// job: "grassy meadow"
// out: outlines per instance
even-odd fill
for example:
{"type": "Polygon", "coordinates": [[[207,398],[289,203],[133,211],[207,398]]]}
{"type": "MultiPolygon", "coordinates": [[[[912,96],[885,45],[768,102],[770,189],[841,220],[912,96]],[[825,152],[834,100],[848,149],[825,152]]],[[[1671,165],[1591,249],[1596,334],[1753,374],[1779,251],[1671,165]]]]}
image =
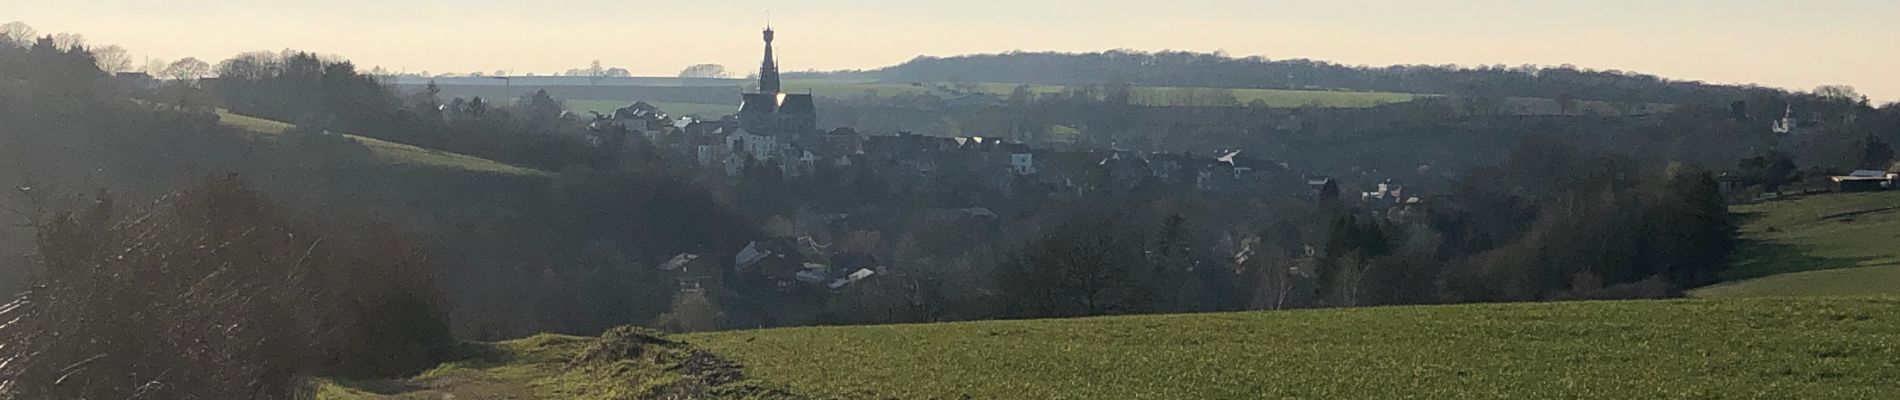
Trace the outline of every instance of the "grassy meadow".
{"type": "MultiPolygon", "coordinates": [[[[1220,106],[1212,101],[1217,92],[1231,93],[1241,106],[1258,100],[1270,107],[1288,108],[1299,107],[1358,108],[1411,101],[1424,95],[1402,93],[1264,89],[1231,89],[1137,86],[1133,89],[1136,104],[1151,106],[1220,106]]],[[[946,83],[887,83],[870,80],[824,79],[791,79],[784,82],[784,91],[788,93],[809,93],[819,97],[848,98],[867,96],[887,97],[926,94],[948,99],[976,92],[1006,99],[1019,85],[1006,83],[980,83],[961,85],[946,83]]],[[[736,112],[738,96],[735,92],[732,105],[647,100],[670,114],[707,117],[718,117],[736,112]]],[[[569,110],[582,113],[590,110],[605,113],[634,103],[630,100],[570,99],[565,102],[569,110]]],[[[1032,93],[1053,94],[1067,90],[1067,85],[1027,85],[1032,93]]]]}
{"type": "MultiPolygon", "coordinates": [[[[525,175],[536,176],[549,174],[542,171],[514,166],[486,159],[354,135],[344,135],[367,147],[379,162],[391,164],[453,169],[514,175],[525,175]]],[[[225,125],[235,127],[251,133],[266,137],[280,135],[289,130],[293,125],[281,122],[236,114],[225,111],[219,111],[220,122],[225,125]]]]}
{"type": "Polygon", "coordinates": [[[1867,193],[1839,193],[1805,196],[1732,207],[1743,221],[1740,228],[1742,242],[1735,256],[1736,265],[1727,278],[1733,282],[1696,290],[1693,294],[1704,297],[1819,295],[1900,295],[1900,191],[1867,193]]]}
{"type": "Polygon", "coordinates": [[[493,344],[471,344],[464,357],[410,379],[387,381],[317,380],[320,400],[442,399],[447,398],[576,399],[648,398],[656,390],[690,378],[681,358],[703,349],[741,365],[744,376],[724,398],[780,398],[785,392],[816,399],[914,399],[1464,398],[1632,398],[1655,399],[1775,398],[1842,399],[1880,398],[1900,390],[1900,298],[1797,298],[1494,304],[1140,316],[851,327],[808,327],[671,336],[691,348],[657,348],[604,364],[581,364],[595,339],[548,334],[493,344]]]}
{"type": "Polygon", "coordinates": [[[1436,306],[880,326],[799,328],[688,335],[688,341],[744,364],[751,377],[819,398],[1136,399],[1228,398],[1819,398],[1848,399],[1877,398],[1900,391],[1900,299],[1758,299],[1648,301],[1436,306]]]}

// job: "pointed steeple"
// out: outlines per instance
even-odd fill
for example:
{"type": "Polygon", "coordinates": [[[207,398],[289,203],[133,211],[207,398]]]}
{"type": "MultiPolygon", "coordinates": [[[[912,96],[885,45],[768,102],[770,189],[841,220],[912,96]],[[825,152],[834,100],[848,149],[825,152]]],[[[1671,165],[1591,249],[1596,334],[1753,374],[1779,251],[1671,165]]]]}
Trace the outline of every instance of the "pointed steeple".
{"type": "Polygon", "coordinates": [[[759,93],[779,93],[782,89],[779,71],[773,50],[772,43],[775,37],[775,33],[768,22],[763,34],[765,45],[764,56],[759,75],[759,93]]]}

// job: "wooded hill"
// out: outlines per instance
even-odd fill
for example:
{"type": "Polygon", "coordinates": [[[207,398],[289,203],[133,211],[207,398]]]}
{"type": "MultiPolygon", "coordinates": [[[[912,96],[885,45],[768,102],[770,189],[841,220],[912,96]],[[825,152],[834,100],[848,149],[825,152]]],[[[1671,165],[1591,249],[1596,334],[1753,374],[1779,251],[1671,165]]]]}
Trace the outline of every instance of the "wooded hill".
{"type": "Polygon", "coordinates": [[[888,82],[991,82],[1060,85],[1122,83],[1149,86],[1345,90],[1497,97],[1525,97],[1630,102],[1686,103],[1713,97],[1733,97],[1746,92],[1770,89],[1674,80],[1641,73],[1612,70],[1599,71],[1568,66],[1549,67],[1496,65],[1467,67],[1459,66],[1401,65],[1379,67],[1357,66],[1307,59],[1271,59],[1259,56],[1238,58],[1223,54],[1172,51],[1152,52],[1115,50],[1091,53],[1017,52],[940,57],[922,56],[899,65],[865,71],[786,74],[790,77],[874,78],[888,82]]]}

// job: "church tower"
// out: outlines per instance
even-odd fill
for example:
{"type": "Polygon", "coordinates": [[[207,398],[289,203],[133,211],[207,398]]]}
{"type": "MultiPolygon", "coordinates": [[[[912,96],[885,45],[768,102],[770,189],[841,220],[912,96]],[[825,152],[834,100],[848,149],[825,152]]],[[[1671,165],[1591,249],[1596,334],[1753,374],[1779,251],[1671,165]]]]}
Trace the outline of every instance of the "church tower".
{"type": "Polygon", "coordinates": [[[780,70],[772,47],[776,32],[768,24],[763,33],[765,44],[764,58],[761,64],[757,93],[741,93],[742,101],[737,117],[742,129],[755,135],[780,137],[782,143],[789,143],[800,137],[816,133],[817,116],[812,96],[808,94],[788,94],[783,92],[780,70]]]}
{"type": "Polygon", "coordinates": [[[759,93],[771,94],[780,93],[782,88],[779,71],[772,45],[774,38],[774,32],[769,25],[762,31],[765,44],[764,57],[759,75],[759,93]]]}

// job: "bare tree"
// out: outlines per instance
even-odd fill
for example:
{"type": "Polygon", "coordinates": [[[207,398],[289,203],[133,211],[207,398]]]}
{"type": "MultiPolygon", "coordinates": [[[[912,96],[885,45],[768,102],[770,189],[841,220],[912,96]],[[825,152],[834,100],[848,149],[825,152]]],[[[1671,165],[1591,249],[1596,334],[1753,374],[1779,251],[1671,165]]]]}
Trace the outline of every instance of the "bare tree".
{"type": "Polygon", "coordinates": [[[586,71],[591,85],[597,85],[600,79],[605,76],[606,72],[600,60],[593,60],[590,66],[586,71]]]}
{"type": "Polygon", "coordinates": [[[151,59],[148,59],[145,65],[140,72],[144,72],[156,77],[163,76],[170,64],[168,61],[162,59],[155,58],[151,59]]]}
{"type": "Polygon", "coordinates": [[[679,73],[679,78],[727,78],[731,75],[723,65],[707,63],[709,64],[698,64],[687,67],[679,73]]]}
{"type": "Polygon", "coordinates": [[[0,26],[0,35],[5,35],[5,38],[0,38],[0,43],[11,43],[21,46],[25,46],[31,43],[38,31],[31,26],[19,21],[13,21],[0,26]]]}
{"type": "Polygon", "coordinates": [[[1365,281],[1374,265],[1374,261],[1356,253],[1348,254],[1336,261],[1334,281],[1330,301],[1333,305],[1343,307],[1355,307],[1363,305],[1365,294],[1365,281]]]}
{"type": "Polygon", "coordinates": [[[656,317],[655,324],[666,330],[680,333],[714,331],[720,329],[724,325],[725,313],[702,292],[686,292],[677,294],[671,311],[656,317]]]}
{"type": "Polygon", "coordinates": [[[1303,261],[1291,259],[1280,249],[1267,244],[1260,238],[1254,238],[1243,241],[1245,258],[1237,260],[1242,273],[1253,278],[1254,291],[1250,308],[1254,309],[1277,310],[1284,309],[1294,291],[1294,282],[1297,278],[1293,272],[1294,266],[1303,261]]]}
{"type": "Polygon", "coordinates": [[[132,60],[130,56],[123,47],[116,45],[110,45],[94,49],[93,48],[92,53],[99,68],[103,71],[109,74],[115,74],[132,70],[132,60]]]}
{"type": "Polygon", "coordinates": [[[996,278],[1005,296],[1025,316],[1043,317],[1103,315],[1125,313],[1144,309],[1149,306],[1140,292],[1135,274],[1143,255],[1140,237],[1130,236],[1130,231],[1118,231],[1109,224],[1093,217],[1079,217],[1052,228],[1041,237],[1012,252],[996,271],[996,278]]]}
{"type": "Polygon", "coordinates": [[[186,57],[170,64],[166,68],[163,75],[172,79],[180,81],[194,81],[207,76],[211,70],[211,66],[207,63],[199,60],[193,57],[186,57]]]}
{"type": "Polygon", "coordinates": [[[1825,85],[1817,87],[1813,90],[1813,94],[1817,96],[1833,100],[1854,101],[1862,97],[1853,86],[1841,85],[1825,85]]]}
{"type": "Polygon", "coordinates": [[[265,79],[277,75],[283,67],[283,59],[278,53],[267,51],[252,51],[239,54],[217,64],[215,70],[220,77],[254,80],[265,79]]]}
{"type": "Polygon", "coordinates": [[[68,33],[59,33],[52,36],[55,47],[62,50],[67,50],[84,47],[86,44],[86,40],[84,36],[80,34],[68,33]]]}

